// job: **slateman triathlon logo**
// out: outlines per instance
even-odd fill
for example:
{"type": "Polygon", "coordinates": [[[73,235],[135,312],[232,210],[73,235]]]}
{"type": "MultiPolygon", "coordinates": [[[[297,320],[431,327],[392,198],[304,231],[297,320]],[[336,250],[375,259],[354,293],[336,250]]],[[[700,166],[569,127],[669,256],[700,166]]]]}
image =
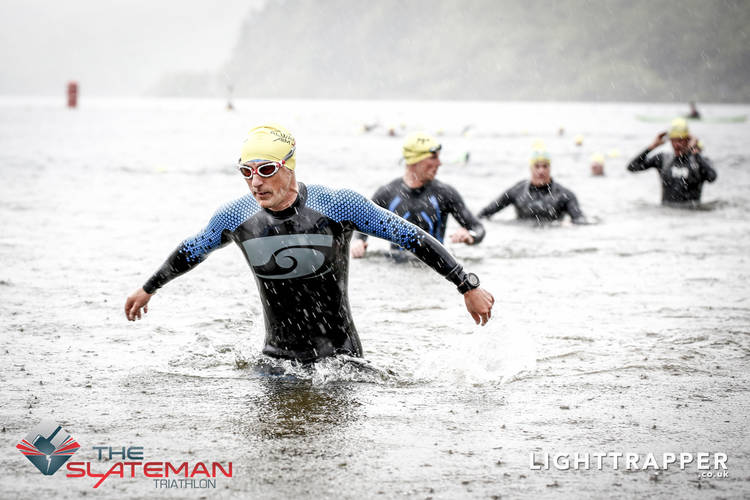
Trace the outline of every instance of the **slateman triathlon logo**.
{"type": "Polygon", "coordinates": [[[50,420],[45,420],[40,423],[15,446],[45,475],[53,475],[81,446],[58,424],[50,420]]]}
{"type": "Polygon", "coordinates": [[[325,263],[327,254],[333,245],[333,236],[325,234],[290,234],[256,238],[244,241],[242,245],[257,275],[262,278],[269,279],[288,279],[306,277],[315,275],[325,263]]]}

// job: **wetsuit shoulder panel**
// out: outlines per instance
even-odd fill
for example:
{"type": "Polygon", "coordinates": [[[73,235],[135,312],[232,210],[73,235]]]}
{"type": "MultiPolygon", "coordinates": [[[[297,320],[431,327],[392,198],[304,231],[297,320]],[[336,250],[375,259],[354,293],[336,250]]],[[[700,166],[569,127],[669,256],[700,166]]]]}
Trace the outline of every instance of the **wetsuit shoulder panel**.
{"type": "Polygon", "coordinates": [[[260,210],[259,204],[250,193],[240,198],[224,205],[217,210],[208,222],[207,226],[195,235],[184,240],[170,255],[160,268],[143,286],[144,290],[148,293],[153,293],[168,282],[192,269],[205,259],[210,252],[229,243],[228,234],[235,230],[242,223],[260,210]]]}
{"type": "Polygon", "coordinates": [[[307,205],[339,223],[348,222],[353,223],[355,229],[364,233],[389,240],[407,249],[412,249],[417,241],[417,228],[398,216],[375,204],[360,194],[348,189],[337,190],[317,185],[312,185],[307,187],[309,195],[307,205]]]}
{"type": "Polygon", "coordinates": [[[182,244],[190,260],[202,259],[205,255],[229,242],[226,236],[227,232],[231,232],[261,209],[252,194],[248,194],[240,198],[226,204],[221,207],[214,213],[206,227],[194,236],[187,239],[182,244]]]}
{"type": "Polygon", "coordinates": [[[397,178],[389,183],[378,188],[371,200],[383,208],[388,208],[388,203],[396,196],[400,189],[402,184],[401,178],[397,178]]]}
{"type": "Polygon", "coordinates": [[[410,251],[417,257],[436,271],[457,285],[463,281],[465,274],[461,267],[445,248],[434,238],[421,229],[395,214],[379,206],[360,194],[347,188],[338,190],[316,185],[307,186],[309,195],[307,205],[339,223],[351,223],[358,231],[390,241],[410,251]]]}

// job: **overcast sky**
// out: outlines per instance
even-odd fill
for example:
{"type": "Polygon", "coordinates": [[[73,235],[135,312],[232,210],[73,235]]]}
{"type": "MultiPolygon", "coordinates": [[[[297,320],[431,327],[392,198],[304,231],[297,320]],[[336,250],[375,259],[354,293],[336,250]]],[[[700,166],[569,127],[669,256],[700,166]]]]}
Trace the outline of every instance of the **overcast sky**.
{"type": "Polygon", "coordinates": [[[227,61],[236,41],[241,24],[251,9],[262,4],[263,0],[228,0],[212,1],[190,0],[0,0],[0,95],[60,95],[67,81],[73,79],[78,81],[87,95],[139,95],[153,86],[164,75],[179,71],[214,71],[227,61]]]}

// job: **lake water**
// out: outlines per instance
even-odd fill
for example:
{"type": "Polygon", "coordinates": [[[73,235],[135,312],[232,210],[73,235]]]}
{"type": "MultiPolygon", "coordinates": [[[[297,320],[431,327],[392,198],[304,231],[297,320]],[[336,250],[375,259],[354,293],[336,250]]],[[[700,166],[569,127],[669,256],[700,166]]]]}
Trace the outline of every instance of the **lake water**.
{"type": "MultiPolygon", "coordinates": [[[[78,498],[83,494],[110,494],[120,497],[368,498],[627,497],[740,497],[749,495],[750,333],[750,155],[748,123],[691,122],[720,176],[702,192],[711,210],[687,211],[662,207],[656,172],[626,173],[625,164],[669,124],[639,122],[635,115],[676,116],[687,106],[646,104],[273,101],[238,101],[232,113],[215,100],[83,100],[79,110],[64,110],[61,99],[0,99],[0,246],[1,390],[3,498],[78,498]],[[311,370],[261,357],[263,322],[254,280],[238,248],[229,246],[157,293],[144,320],[129,324],[123,314],[124,299],[151,275],[180,241],[200,230],[217,207],[248,189],[234,167],[244,135],[254,124],[281,122],[296,134],[298,180],[354,189],[366,195],[403,172],[398,162],[404,132],[419,129],[441,134],[443,163],[438,178],[457,187],[474,212],[528,174],[527,161],[534,140],[544,140],[552,156],[552,178],[574,191],[585,213],[599,224],[575,227],[567,223],[541,228],[516,222],[510,207],[486,223],[487,237],[479,247],[448,246],[496,298],[492,321],[484,328],[475,327],[454,287],[426,267],[392,264],[383,254],[389,245],[372,239],[368,258],[351,262],[350,300],[365,352],[366,366],[328,360],[311,370]],[[153,479],[110,477],[95,491],[95,479],[42,475],[13,447],[44,417],[58,421],[82,446],[70,461],[91,461],[94,472],[106,472],[110,463],[98,461],[93,446],[143,446],[146,461],[233,462],[233,478],[218,478],[215,490],[156,489],[153,479]],[[727,453],[728,478],[699,478],[694,463],[681,470],[614,470],[607,461],[602,470],[533,470],[531,455],[587,453],[727,453]],[[589,176],[589,158],[595,151],[608,154],[604,177],[589,176]],[[363,124],[380,124],[365,134],[363,124]]],[[[749,106],[700,105],[707,118],[750,114],[749,106]]]]}

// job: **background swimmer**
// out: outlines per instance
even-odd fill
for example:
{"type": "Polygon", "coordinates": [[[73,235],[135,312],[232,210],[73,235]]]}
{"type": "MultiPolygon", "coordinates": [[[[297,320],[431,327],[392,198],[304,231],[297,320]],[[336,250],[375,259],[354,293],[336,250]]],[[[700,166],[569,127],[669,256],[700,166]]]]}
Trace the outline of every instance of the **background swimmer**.
{"type": "Polygon", "coordinates": [[[675,204],[680,206],[691,205],[700,201],[703,182],[714,182],[718,176],[708,159],[702,156],[698,140],[689,133],[687,122],[684,118],[677,118],[672,121],[669,131],[658,134],[651,144],[627,165],[627,171],[636,172],[654,168],[659,172],[662,188],[662,204],[675,204]],[[674,153],[663,152],[648,156],[651,152],[663,144],[668,135],[674,153]]]}
{"type": "MultiPolygon", "coordinates": [[[[466,206],[462,198],[456,189],[435,179],[441,163],[439,157],[442,146],[435,138],[419,131],[407,137],[403,146],[403,157],[406,163],[404,175],[377,189],[372,201],[378,205],[400,216],[424,230],[439,241],[443,242],[449,214],[462,226],[450,236],[451,242],[472,245],[480,243],[485,235],[484,227],[466,206]]],[[[367,245],[367,234],[360,234],[352,243],[351,252],[352,257],[359,258],[365,256],[367,245]]],[[[392,244],[392,251],[401,251],[400,247],[392,244]]]]}
{"type": "Polygon", "coordinates": [[[496,199],[479,212],[478,217],[487,218],[513,203],[519,219],[534,219],[540,223],[559,220],[567,213],[575,224],[586,223],[586,219],[580,208],[576,197],[572,192],[553,180],[550,173],[550,155],[546,150],[538,149],[532,153],[530,160],[531,179],[521,181],[503,193],[496,199]]]}

